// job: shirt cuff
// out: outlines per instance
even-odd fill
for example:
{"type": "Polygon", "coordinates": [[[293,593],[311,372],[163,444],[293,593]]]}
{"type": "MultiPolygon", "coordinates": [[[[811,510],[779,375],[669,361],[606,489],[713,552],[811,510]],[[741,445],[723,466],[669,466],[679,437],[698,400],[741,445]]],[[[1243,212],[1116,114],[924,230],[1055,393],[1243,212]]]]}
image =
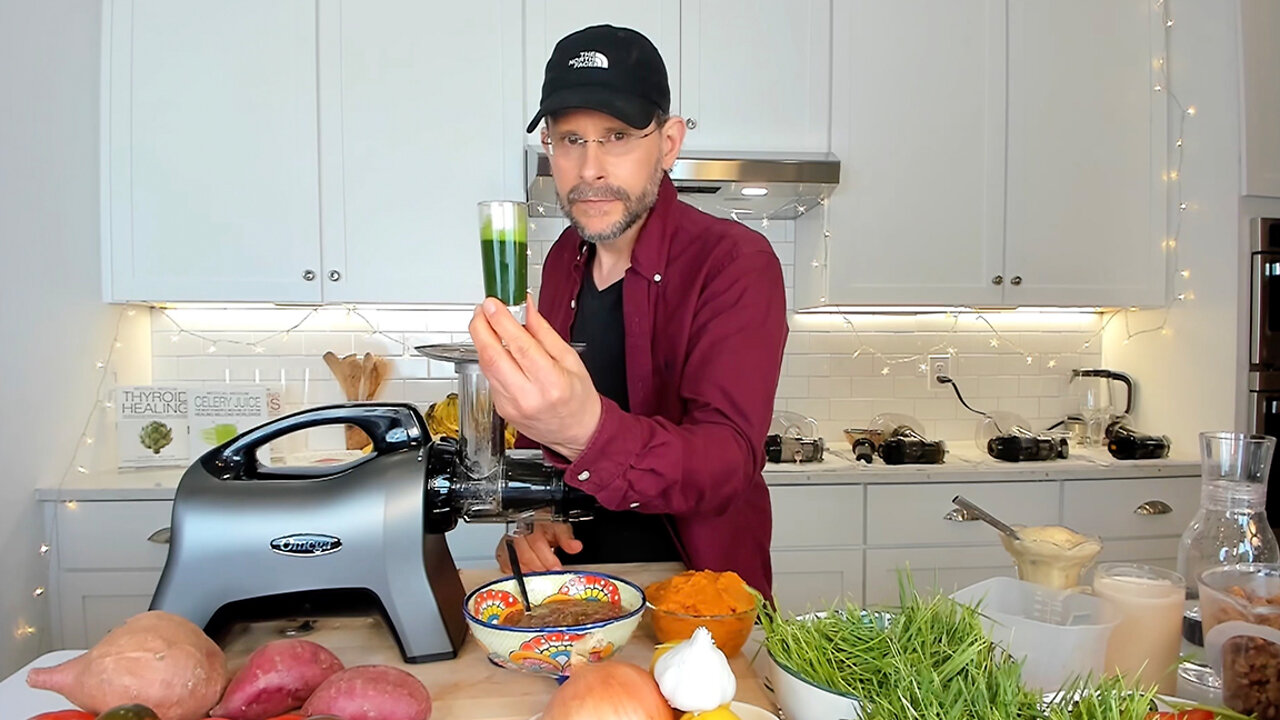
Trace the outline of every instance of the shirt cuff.
{"type": "Polygon", "coordinates": [[[605,507],[614,510],[628,509],[630,505],[626,501],[626,486],[622,481],[624,473],[632,466],[632,459],[639,450],[640,434],[632,425],[634,418],[623,410],[612,400],[602,397],[600,422],[595,433],[577,459],[570,463],[565,470],[565,482],[591,494],[605,507]]]}

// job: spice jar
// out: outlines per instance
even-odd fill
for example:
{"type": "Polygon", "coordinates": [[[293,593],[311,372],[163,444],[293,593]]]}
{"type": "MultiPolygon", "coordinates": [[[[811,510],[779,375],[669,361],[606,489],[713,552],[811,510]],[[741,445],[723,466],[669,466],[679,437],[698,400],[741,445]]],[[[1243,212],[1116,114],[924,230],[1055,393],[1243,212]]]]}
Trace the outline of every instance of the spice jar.
{"type": "Polygon", "coordinates": [[[1223,703],[1232,710],[1259,718],[1280,718],[1280,564],[1259,564],[1253,563],[1214,568],[1203,572],[1198,582],[1205,634],[1205,651],[1221,678],[1223,703]]]}

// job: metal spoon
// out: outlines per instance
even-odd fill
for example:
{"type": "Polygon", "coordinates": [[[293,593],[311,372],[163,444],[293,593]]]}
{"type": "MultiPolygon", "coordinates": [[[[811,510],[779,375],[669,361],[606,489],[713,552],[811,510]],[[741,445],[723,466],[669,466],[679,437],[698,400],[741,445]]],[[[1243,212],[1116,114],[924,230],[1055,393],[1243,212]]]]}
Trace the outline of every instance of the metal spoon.
{"type": "Polygon", "coordinates": [[[531,612],[531,607],[526,586],[525,581],[513,540],[509,535],[505,541],[510,564],[519,590],[520,598],[524,606],[525,612],[531,612]]]}
{"type": "Polygon", "coordinates": [[[953,498],[953,503],[958,507],[977,516],[980,519],[1001,532],[1015,540],[1020,539],[1016,530],[1009,526],[978,506],[962,496],[958,495],[953,498]]]}

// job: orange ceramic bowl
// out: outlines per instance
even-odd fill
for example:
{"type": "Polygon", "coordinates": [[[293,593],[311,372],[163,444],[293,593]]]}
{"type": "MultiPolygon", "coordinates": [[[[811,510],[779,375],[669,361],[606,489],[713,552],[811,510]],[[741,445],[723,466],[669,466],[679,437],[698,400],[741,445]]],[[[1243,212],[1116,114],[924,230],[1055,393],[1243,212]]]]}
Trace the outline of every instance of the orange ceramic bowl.
{"type": "Polygon", "coordinates": [[[734,614],[722,615],[690,615],[664,610],[646,601],[646,606],[658,643],[677,642],[691,638],[697,627],[706,627],[711,634],[717,647],[728,657],[732,657],[740,652],[749,638],[757,617],[758,609],[754,608],[734,614]]]}

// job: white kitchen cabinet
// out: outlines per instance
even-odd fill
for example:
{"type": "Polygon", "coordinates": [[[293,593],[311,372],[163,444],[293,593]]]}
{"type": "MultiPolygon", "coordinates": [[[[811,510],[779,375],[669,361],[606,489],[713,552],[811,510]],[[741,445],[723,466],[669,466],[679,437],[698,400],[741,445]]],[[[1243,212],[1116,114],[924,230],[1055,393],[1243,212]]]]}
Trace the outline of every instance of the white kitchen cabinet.
{"type": "Polygon", "coordinates": [[[1059,484],[1055,481],[1038,482],[992,482],[953,484],[919,483],[869,486],[867,490],[867,545],[943,545],[999,542],[997,532],[986,524],[958,513],[952,501],[957,495],[961,495],[1007,522],[1028,525],[1055,524],[1059,522],[1059,484]]]}
{"type": "Polygon", "coordinates": [[[999,576],[1015,577],[1016,572],[1010,557],[1002,546],[986,546],[969,547],[893,548],[867,549],[866,554],[865,603],[870,606],[898,606],[900,597],[899,588],[900,579],[909,573],[912,582],[920,595],[947,594],[989,578],[999,576]]]}
{"type": "Polygon", "coordinates": [[[173,3],[166,0],[104,1],[103,183],[104,295],[107,300],[314,301],[321,300],[317,130],[316,5],[299,2],[260,3],[249,0],[173,3]]]}
{"type": "MultiPolygon", "coordinates": [[[[525,0],[524,19],[525,78],[524,83],[525,109],[521,128],[527,125],[539,106],[545,67],[557,42],[568,34],[593,25],[606,24],[634,29],[649,38],[659,50],[667,69],[671,90],[673,114],[680,114],[681,46],[681,0],[669,0],[641,3],[616,0],[593,1],[587,0],[525,0]]],[[[529,136],[529,143],[537,144],[539,136],[537,131],[529,136]]]]}
{"type": "Polygon", "coordinates": [[[1272,0],[1240,0],[1240,33],[1242,68],[1241,88],[1242,92],[1242,194],[1251,196],[1280,197],[1280,119],[1280,57],[1280,45],[1275,41],[1280,35],[1280,4],[1272,0]]]}
{"type": "Polygon", "coordinates": [[[679,107],[689,129],[685,143],[686,150],[828,152],[830,144],[831,50],[831,0],[745,0],[684,0],[680,4],[679,107]]]}
{"type": "Polygon", "coordinates": [[[829,203],[830,259],[825,272],[811,262],[821,262],[821,213],[810,213],[797,222],[797,307],[831,304],[998,304],[1002,290],[990,280],[1002,272],[1005,79],[1004,34],[1004,0],[956,0],[944,3],[890,2],[854,0],[833,5],[832,150],[841,161],[841,181],[829,203]]]}
{"type": "Polygon", "coordinates": [[[410,0],[362,0],[321,5],[320,111],[325,301],[335,302],[388,303],[475,303],[483,294],[476,205],[482,200],[524,199],[522,78],[521,7],[519,0],[488,0],[453,4],[421,3],[410,0]]]}
{"type": "Polygon", "coordinates": [[[859,549],[833,549],[829,550],[773,550],[771,554],[775,603],[783,612],[800,614],[807,611],[828,609],[834,604],[846,601],[857,603],[862,602],[863,551],[859,549]]]}
{"type": "Polygon", "coordinates": [[[863,544],[864,510],[862,485],[821,485],[771,486],[769,490],[774,521],[771,548],[776,549],[797,549],[859,546],[863,544]]]}
{"type": "Polygon", "coordinates": [[[813,212],[797,221],[796,306],[826,305],[1098,306],[1163,305],[1166,267],[1162,249],[1167,213],[1166,95],[1153,91],[1163,38],[1159,9],[1147,0],[1087,0],[1077,3],[1008,3],[1003,0],[962,0],[941,4],[860,1],[833,5],[832,147],[842,164],[842,181],[828,203],[826,223],[813,212]],[[823,228],[832,233],[824,252],[823,228]]]}
{"type": "Polygon", "coordinates": [[[1156,61],[1163,53],[1164,32],[1159,9],[1151,0],[1079,0],[1071,3],[1017,2],[1009,3],[1008,109],[1004,303],[1011,305],[1107,306],[1158,306],[1164,304],[1166,265],[1162,247],[1167,209],[1166,154],[1167,94],[1152,90],[1159,79],[1156,61]]]}
{"type": "Polygon", "coordinates": [[[1063,523],[1069,527],[1102,537],[1106,541],[1119,538],[1178,537],[1187,527],[1200,505],[1200,477],[1175,477],[1115,480],[1081,481],[1066,483],[1063,494],[1063,523]]]}
{"type": "Polygon", "coordinates": [[[58,610],[60,620],[54,642],[57,647],[69,649],[87,648],[98,642],[109,631],[134,615],[147,611],[160,578],[160,572],[126,571],[122,572],[80,572],[63,574],[57,586],[58,610]]]}

